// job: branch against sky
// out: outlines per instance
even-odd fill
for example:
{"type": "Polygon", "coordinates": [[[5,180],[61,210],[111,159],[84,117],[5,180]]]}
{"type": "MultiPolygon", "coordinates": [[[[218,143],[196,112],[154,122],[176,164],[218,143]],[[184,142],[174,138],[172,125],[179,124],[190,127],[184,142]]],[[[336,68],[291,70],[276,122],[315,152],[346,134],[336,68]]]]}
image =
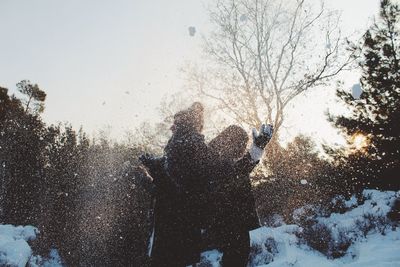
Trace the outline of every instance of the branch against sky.
{"type": "Polygon", "coordinates": [[[44,102],[46,98],[46,93],[42,90],[41,90],[37,84],[33,84],[28,80],[22,80],[21,82],[17,83],[17,87],[19,92],[25,96],[25,99],[23,100],[25,107],[25,111],[28,112],[28,111],[36,114],[39,113],[43,112],[44,108],[44,102]]]}
{"type": "Polygon", "coordinates": [[[343,70],[349,67],[351,62],[338,26],[340,18],[338,13],[326,10],[322,1],[319,7],[312,6],[305,0],[292,1],[274,0],[218,0],[216,4],[210,8],[210,17],[214,28],[204,39],[204,53],[207,63],[204,68],[189,66],[186,70],[188,79],[193,89],[202,96],[215,101],[220,110],[240,124],[255,127],[263,123],[273,123],[277,132],[284,122],[285,109],[292,100],[301,93],[317,86],[323,85],[343,70]]]}

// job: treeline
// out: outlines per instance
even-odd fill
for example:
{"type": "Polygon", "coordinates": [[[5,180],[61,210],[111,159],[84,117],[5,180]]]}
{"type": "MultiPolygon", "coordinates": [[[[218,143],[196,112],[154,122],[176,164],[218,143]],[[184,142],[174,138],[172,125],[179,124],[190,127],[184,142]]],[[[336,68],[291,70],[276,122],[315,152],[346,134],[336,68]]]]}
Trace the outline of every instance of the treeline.
{"type": "Polygon", "coordinates": [[[27,81],[16,84],[21,96],[9,95],[7,88],[0,88],[0,153],[1,203],[0,224],[33,225],[40,229],[40,237],[34,246],[37,253],[44,255],[52,248],[58,248],[62,258],[68,266],[143,266],[146,261],[146,244],[148,228],[149,195],[135,184],[135,178],[139,175],[135,169],[136,160],[142,149],[138,146],[113,144],[105,137],[100,137],[96,140],[89,140],[82,130],[77,131],[67,125],[46,125],[41,118],[46,94],[38,86],[27,81]]]}

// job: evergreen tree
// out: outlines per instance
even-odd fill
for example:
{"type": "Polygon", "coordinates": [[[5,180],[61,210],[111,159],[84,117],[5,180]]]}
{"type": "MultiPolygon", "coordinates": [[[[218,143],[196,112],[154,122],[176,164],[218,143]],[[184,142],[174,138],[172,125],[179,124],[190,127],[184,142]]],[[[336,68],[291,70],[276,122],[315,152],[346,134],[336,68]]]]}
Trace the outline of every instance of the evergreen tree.
{"type": "Polygon", "coordinates": [[[40,202],[47,206],[45,210],[42,214],[41,223],[38,227],[41,232],[41,249],[45,251],[52,247],[56,247],[65,261],[72,265],[71,257],[77,257],[76,248],[78,216],[79,194],[83,187],[84,173],[83,164],[86,160],[89,143],[81,130],[78,136],[74,129],[70,126],[53,125],[47,128],[47,134],[45,139],[47,144],[46,148],[47,162],[44,170],[45,174],[45,185],[42,189],[43,194],[40,202]]]}
{"type": "Polygon", "coordinates": [[[44,138],[46,133],[46,129],[40,117],[40,111],[44,108],[45,93],[39,89],[37,85],[33,86],[27,80],[17,84],[17,88],[34,87],[34,90],[20,90],[24,97],[30,100],[30,104],[24,103],[19,99],[14,96],[9,96],[6,88],[0,88],[0,160],[2,164],[2,182],[1,186],[2,190],[2,222],[16,224],[38,224],[38,216],[43,210],[43,206],[39,205],[39,200],[43,186],[43,171],[45,163],[45,158],[44,149],[46,145],[44,138]],[[29,105],[42,108],[30,109],[29,105]],[[35,95],[30,98],[29,94],[35,95]]]}
{"type": "Polygon", "coordinates": [[[46,93],[42,90],[41,90],[37,84],[31,84],[29,80],[23,80],[17,84],[18,91],[23,94],[25,98],[23,102],[25,107],[25,112],[38,113],[43,112],[44,108],[44,102],[46,98],[46,93]]]}
{"type": "Polygon", "coordinates": [[[350,45],[362,73],[360,81],[363,91],[358,100],[352,94],[338,89],[337,94],[340,99],[351,111],[350,115],[335,116],[329,115],[329,120],[344,133],[352,149],[343,150],[327,150],[328,153],[334,156],[335,162],[346,174],[346,179],[342,180],[343,186],[359,191],[366,187],[398,190],[400,186],[400,70],[399,62],[400,56],[399,28],[400,10],[398,5],[388,0],[381,0],[380,17],[363,36],[363,43],[350,45]]]}

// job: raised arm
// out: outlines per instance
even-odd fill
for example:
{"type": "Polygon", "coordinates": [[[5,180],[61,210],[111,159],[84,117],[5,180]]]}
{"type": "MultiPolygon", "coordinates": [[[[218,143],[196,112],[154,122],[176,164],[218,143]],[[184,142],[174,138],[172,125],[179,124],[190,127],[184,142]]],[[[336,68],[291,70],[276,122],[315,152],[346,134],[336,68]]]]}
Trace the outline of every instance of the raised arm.
{"type": "Polygon", "coordinates": [[[255,129],[253,129],[252,134],[252,138],[253,142],[248,152],[241,158],[235,162],[234,167],[237,174],[248,175],[254,168],[259,162],[264,152],[264,149],[272,137],[273,131],[273,125],[264,125],[264,123],[261,127],[259,132],[255,129]]]}

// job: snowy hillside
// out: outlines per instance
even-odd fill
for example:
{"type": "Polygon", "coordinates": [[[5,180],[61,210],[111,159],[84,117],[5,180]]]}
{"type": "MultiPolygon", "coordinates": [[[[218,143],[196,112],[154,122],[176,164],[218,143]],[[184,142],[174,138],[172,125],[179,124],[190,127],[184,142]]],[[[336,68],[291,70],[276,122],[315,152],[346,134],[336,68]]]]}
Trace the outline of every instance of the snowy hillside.
{"type": "MultiPolygon", "coordinates": [[[[364,198],[363,203],[359,205],[354,197],[349,201],[342,202],[347,209],[343,214],[334,213],[329,216],[313,216],[309,214],[313,207],[306,207],[297,211],[295,215],[296,225],[283,225],[276,227],[263,227],[250,232],[252,249],[250,266],[284,267],[289,266],[305,267],[312,266],[328,267],[347,266],[359,267],[372,266],[386,267],[393,266],[400,266],[400,231],[398,227],[388,220],[387,215],[391,210],[394,203],[400,196],[400,192],[381,192],[373,190],[366,190],[363,194],[364,198]]],[[[216,249],[202,254],[202,266],[218,267],[221,255],[216,249]]]]}
{"type": "Polygon", "coordinates": [[[0,266],[17,267],[23,267],[27,266],[32,267],[37,267],[41,266],[46,267],[62,267],[61,262],[58,254],[56,250],[52,250],[48,258],[44,259],[40,256],[34,255],[31,248],[28,243],[36,238],[38,231],[36,227],[28,226],[0,225],[0,266]]]}

